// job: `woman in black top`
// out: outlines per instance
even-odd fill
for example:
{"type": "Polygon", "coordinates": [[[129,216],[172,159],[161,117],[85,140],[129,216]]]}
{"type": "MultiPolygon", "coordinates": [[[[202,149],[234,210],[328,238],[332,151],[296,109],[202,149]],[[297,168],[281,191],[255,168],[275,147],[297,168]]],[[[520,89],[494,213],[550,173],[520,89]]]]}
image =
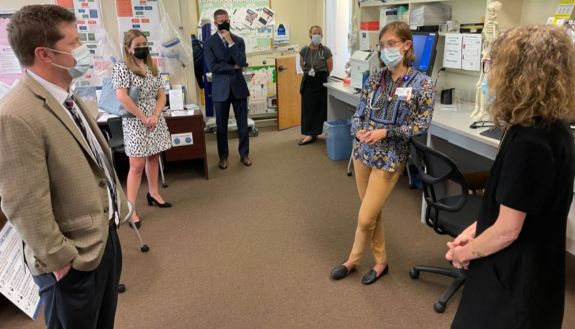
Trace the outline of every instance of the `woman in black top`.
{"type": "Polygon", "coordinates": [[[300,90],[301,96],[301,132],[304,137],[298,144],[303,145],[311,143],[316,140],[317,136],[322,133],[323,123],[327,117],[327,89],[323,85],[327,79],[333,68],[333,60],[331,51],[321,43],[322,35],[322,28],[314,24],[309,30],[310,44],[303,47],[300,51],[300,64],[304,72],[302,79],[300,90]]]}
{"type": "Polygon", "coordinates": [[[573,44],[560,28],[548,26],[522,26],[505,31],[493,44],[491,54],[491,67],[488,74],[489,94],[493,99],[488,109],[494,121],[507,129],[489,176],[478,220],[448,245],[446,257],[456,267],[468,268],[466,281],[461,301],[451,328],[561,328],[563,316],[565,291],[565,261],[566,221],[573,195],[574,163],[573,139],[568,124],[575,116],[575,49],[573,44]]]}

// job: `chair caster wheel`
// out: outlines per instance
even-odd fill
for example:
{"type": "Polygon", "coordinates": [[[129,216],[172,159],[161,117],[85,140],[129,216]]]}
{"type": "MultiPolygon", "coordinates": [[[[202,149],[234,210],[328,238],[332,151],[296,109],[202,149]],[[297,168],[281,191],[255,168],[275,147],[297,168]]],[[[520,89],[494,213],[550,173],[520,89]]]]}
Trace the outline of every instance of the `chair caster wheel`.
{"type": "Polygon", "coordinates": [[[145,253],[149,251],[149,246],[145,244],[140,247],[141,252],[145,253]]]}
{"type": "Polygon", "coordinates": [[[434,308],[435,312],[440,313],[444,313],[444,312],[446,308],[446,304],[441,302],[437,302],[434,304],[434,308]]]}
{"type": "Polygon", "coordinates": [[[347,176],[351,177],[353,175],[351,174],[353,173],[349,172],[348,171],[347,176]]]}
{"type": "Polygon", "coordinates": [[[126,290],[126,288],[124,284],[119,284],[118,291],[118,293],[124,293],[126,290]]]}
{"type": "Polygon", "coordinates": [[[419,275],[419,271],[414,268],[412,268],[409,273],[409,274],[412,279],[418,279],[419,275]]]}
{"type": "Polygon", "coordinates": [[[169,187],[168,186],[168,184],[166,183],[162,183],[162,187],[165,188],[169,187]]]}

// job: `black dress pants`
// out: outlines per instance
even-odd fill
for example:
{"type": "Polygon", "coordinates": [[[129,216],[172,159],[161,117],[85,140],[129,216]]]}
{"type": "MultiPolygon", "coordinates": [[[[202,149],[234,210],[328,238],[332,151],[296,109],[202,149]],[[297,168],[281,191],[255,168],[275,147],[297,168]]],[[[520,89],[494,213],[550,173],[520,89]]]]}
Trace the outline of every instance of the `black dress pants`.
{"type": "Polygon", "coordinates": [[[88,272],[78,271],[73,268],[58,282],[52,272],[32,277],[39,287],[41,300],[44,305],[44,312],[45,322],[48,329],[113,329],[114,325],[118,294],[118,289],[122,263],[122,253],[115,227],[110,225],[109,236],[107,240],[104,254],[100,264],[95,270],[88,272]]]}
{"type": "Polygon", "coordinates": [[[240,157],[247,156],[249,155],[249,142],[247,116],[248,112],[247,103],[247,98],[238,99],[234,97],[232,92],[230,90],[230,97],[224,102],[214,102],[214,108],[216,116],[218,154],[220,159],[227,159],[229,154],[228,143],[228,125],[230,104],[232,105],[237,126],[239,138],[239,145],[238,149],[240,157]]]}

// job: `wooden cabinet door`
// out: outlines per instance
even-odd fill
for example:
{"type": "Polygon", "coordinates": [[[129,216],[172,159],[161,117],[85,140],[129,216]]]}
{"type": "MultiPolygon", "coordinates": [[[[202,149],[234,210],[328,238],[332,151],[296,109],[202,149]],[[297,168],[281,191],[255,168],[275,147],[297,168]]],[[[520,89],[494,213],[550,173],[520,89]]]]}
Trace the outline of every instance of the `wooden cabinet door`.
{"type": "Polygon", "coordinates": [[[277,85],[278,129],[281,130],[301,125],[301,96],[299,90],[302,77],[302,74],[297,74],[296,69],[296,56],[290,56],[280,57],[276,58],[277,85]]]}

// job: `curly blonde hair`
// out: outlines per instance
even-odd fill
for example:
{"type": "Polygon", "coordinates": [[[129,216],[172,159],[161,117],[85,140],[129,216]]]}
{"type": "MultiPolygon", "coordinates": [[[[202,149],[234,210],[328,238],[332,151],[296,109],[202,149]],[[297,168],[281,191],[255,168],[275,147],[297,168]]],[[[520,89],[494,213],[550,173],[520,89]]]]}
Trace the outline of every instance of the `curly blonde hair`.
{"type": "Polygon", "coordinates": [[[522,26],[513,28],[501,34],[492,45],[491,56],[492,63],[488,74],[489,94],[497,96],[489,106],[489,111],[495,123],[504,126],[520,125],[529,126],[534,123],[534,118],[539,117],[546,122],[550,122],[560,120],[571,121],[575,120],[575,47],[564,31],[556,26],[522,26]]]}

